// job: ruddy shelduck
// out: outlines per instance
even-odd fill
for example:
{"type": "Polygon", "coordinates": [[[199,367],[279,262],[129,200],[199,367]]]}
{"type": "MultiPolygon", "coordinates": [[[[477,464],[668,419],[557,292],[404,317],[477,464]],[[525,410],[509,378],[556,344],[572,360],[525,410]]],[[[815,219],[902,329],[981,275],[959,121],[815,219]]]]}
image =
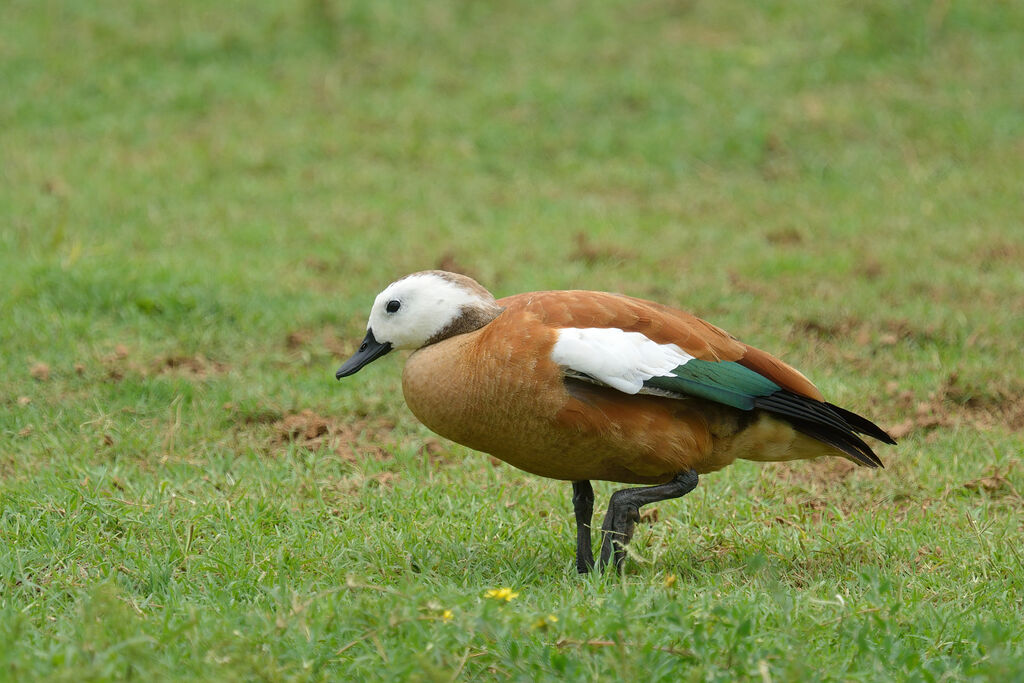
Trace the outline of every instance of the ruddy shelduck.
{"type": "Polygon", "coordinates": [[[443,437],[494,456],[527,472],[572,482],[577,532],[577,570],[583,574],[594,566],[590,534],[594,498],[591,479],[648,485],[614,492],[603,523],[599,565],[620,569],[642,505],[686,495],[696,487],[699,474],[716,471],[737,460],[786,461],[830,455],[845,457],[860,465],[879,468],[882,463],[859,433],[892,445],[895,441],[871,421],[825,401],[819,390],[795,368],[688,313],[638,298],[594,291],[547,291],[519,294],[497,300],[472,278],[444,271],[425,271],[409,275],[387,286],[373,302],[364,339],[358,350],[335,374],[340,380],[394,349],[413,349],[405,365],[402,384],[407,405],[422,423],[443,437]]]}

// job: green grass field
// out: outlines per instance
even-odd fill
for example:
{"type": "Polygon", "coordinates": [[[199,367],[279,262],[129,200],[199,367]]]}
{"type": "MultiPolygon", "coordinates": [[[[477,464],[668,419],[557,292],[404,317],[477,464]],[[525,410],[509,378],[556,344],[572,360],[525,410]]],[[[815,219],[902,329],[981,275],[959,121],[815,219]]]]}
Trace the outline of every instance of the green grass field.
{"type": "MultiPolygon", "coordinates": [[[[0,14],[0,679],[395,680],[1024,680],[1024,360],[1024,68],[1024,4],[1011,2],[723,3],[688,1],[483,3],[313,0],[245,3],[9,0],[0,14]],[[745,463],[706,477],[690,497],[658,505],[654,523],[640,526],[624,576],[576,576],[570,484],[539,479],[432,436],[403,406],[398,353],[339,384],[332,374],[361,338],[372,297],[396,276],[435,266],[467,272],[499,296],[532,289],[585,288],[626,292],[688,309],[802,368],[832,401],[868,415],[901,437],[899,446],[878,448],[887,469],[869,472],[836,460],[773,466],[745,463]]],[[[615,485],[596,486],[600,511],[615,485]]]]}

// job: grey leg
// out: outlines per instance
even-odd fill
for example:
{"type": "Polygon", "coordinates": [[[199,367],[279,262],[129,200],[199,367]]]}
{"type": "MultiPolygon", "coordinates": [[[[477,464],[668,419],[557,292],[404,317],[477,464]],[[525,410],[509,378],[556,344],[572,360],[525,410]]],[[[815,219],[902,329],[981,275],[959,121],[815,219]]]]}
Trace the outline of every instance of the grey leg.
{"type": "Polygon", "coordinates": [[[576,560],[578,572],[582,574],[590,571],[594,565],[591,543],[591,529],[593,513],[594,493],[590,481],[582,480],[573,483],[573,505],[575,514],[577,530],[577,539],[576,560]]]}
{"type": "Polygon", "coordinates": [[[601,568],[607,567],[614,551],[614,567],[621,572],[625,556],[624,548],[629,542],[634,532],[635,524],[639,519],[639,508],[644,505],[669,499],[681,497],[692,491],[698,485],[698,474],[691,470],[678,475],[671,481],[665,484],[647,487],[620,490],[612,494],[602,528],[602,544],[599,563],[601,568]]]}

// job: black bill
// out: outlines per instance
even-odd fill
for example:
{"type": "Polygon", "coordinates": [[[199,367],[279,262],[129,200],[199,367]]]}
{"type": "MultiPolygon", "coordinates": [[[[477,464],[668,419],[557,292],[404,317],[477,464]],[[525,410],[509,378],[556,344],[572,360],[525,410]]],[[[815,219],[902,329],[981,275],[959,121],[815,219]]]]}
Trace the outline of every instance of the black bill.
{"type": "Polygon", "coordinates": [[[374,337],[372,330],[368,330],[364,339],[357,352],[336,371],[336,379],[352,375],[368,364],[392,350],[391,343],[379,343],[374,337]]]}

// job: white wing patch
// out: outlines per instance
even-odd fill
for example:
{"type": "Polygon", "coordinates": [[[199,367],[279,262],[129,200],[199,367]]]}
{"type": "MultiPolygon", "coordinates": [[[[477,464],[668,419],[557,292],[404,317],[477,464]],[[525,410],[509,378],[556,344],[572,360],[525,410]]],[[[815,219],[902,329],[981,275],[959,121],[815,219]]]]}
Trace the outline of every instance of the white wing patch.
{"type": "Polygon", "coordinates": [[[639,332],[629,332],[616,328],[563,328],[558,330],[558,338],[551,353],[552,359],[560,366],[589,376],[596,380],[625,393],[636,394],[642,390],[644,381],[656,376],[671,376],[673,370],[695,358],[674,344],[658,344],[639,332]]]}

